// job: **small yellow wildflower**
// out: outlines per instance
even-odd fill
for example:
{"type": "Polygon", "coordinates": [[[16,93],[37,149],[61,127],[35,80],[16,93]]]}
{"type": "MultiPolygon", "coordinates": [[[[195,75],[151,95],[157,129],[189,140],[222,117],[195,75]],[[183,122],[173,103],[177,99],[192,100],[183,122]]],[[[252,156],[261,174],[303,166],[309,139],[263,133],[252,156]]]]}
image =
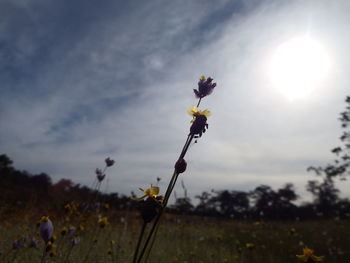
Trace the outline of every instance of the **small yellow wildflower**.
{"type": "Polygon", "coordinates": [[[255,247],[254,243],[246,243],[246,248],[251,249],[253,249],[255,247]]]}
{"type": "Polygon", "coordinates": [[[68,230],[66,226],[62,227],[61,231],[61,235],[64,236],[67,232],[68,230]]]}
{"type": "Polygon", "coordinates": [[[53,234],[50,240],[53,244],[57,239],[57,236],[54,234],[53,234]]]}
{"type": "Polygon", "coordinates": [[[158,196],[160,189],[158,186],[151,186],[151,187],[145,190],[141,189],[143,188],[139,188],[144,194],[144,195],[138,198],[136,197],[131,198],[134,200],[142,200],[147,197],[150,197],[155,199],[159,199],[160,196],[158,196]]]}
{"type": "Polygon", "coordinates": [[[324,257],[322,256],[318,256],[314,255],[314,251],[313,250],[308,248],[309,247],[305,247],[303,250],[303,255],[296,255],[297,258],[304,262],[318,262],[322,261],[324,257]]]}
{"type": "Polygon", "coordinates": [[[64,207],[64,209],[66,213],[70,213],[72,209],[70,205],[71,204],[66,204],[64,207]]]}
{"type": "Polygon", "coordinates": [[[48,252],[51,251],[56,248],[56,246],[53,242],[49,241],[47,244],[45,249],[47,253],[48,252]]]}
{"type": "Polygon", "coordinates": [[[188,114],[194,117],[194,119],[190,122],[194,122],[196,116],[198,116],[202,115],[206,117],[207,117],[211,116],[211,112],[208,110],[207,109],[202,111],[197,108],[199,107],[195,106],[193,106],[188,110],[188,114]]]}
{"type": "Polygon", "coordinates": [[[50,257],[54,257],[56,254],[56,252],[54,251],[50,251],[49,254],[50,257]]]}
{"type": "Polygon", "coordinates": [[[107,217],[103,217],[99,219],[98,222],[99,226],[102,228],[103,228],[107,225],[109,224],[108,219],[107,217]]]}
{"type": "Polygon", "coordinates": [[[47,222],[49,220],[49,216],[42,216],[40,220],[41,223],[47,222]]]}

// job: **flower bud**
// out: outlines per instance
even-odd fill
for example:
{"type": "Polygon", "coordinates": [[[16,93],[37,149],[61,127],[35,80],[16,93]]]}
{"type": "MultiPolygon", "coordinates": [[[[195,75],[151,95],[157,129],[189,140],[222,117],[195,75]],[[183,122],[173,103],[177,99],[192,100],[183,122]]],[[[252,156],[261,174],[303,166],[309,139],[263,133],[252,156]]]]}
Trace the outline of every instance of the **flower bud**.
{"type": "Polygon", "coordinates": [[[115,161],[111,159],[109,157],[105,159],[106,166],[109,167],[114,165],[115,161]]]}
{"type": "Polygon", "coordinates": [[[53,236],[53,225],[51,221],[48,216],[44,216],[41,218],[41,222],[39,230],[40,237],[47,243],[50,241],[53,236]]]}
{"type": "Polygon", "coordinates": [[[76,246],[80,241],[80,238],[79,237],[75,237],[71,239],[71,244],[72,246],[76,246]]]}
{"type": "Polygon", "coordinates": [[[180,160],[179,158],[177,162],[176,163],[174,169],[175,167],[176,172],[180,174],[181,173],[185,172],[187,167],[187,163],[182,157],[180,160]]]}
{"type": "Polygon", "coordinates": [[[145,223],[148,223],[152,221],[155,216],[159,213],[161,206],[161,205],[160,201],[150,197],[148,197],[145,201],[141,201],[140,207],[141,211],[141,215],[145,223]]]}
{"type": "Polygon", "coordinates": [[[195,119],[190,128],[190,135],[199,135],[199,137],[203,134],[208,126],[207,121],[207,117],[203,115],[197,115],[195,119]]]}

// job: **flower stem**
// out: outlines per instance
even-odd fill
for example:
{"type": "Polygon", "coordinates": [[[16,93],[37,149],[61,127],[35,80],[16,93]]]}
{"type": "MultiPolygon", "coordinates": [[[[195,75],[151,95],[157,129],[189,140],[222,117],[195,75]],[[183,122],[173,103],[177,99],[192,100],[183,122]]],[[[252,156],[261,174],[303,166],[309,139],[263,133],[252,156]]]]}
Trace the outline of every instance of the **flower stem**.
{"type": "MultiPolygon", "coordinates": [[[[163,213],[170,197],[173,190],[176,184],[179,174],[175,169],[169,183],[163,200],[162,207],[156,217],[149,233],[140,254],[138,260],[136,261],[137,254],[141,241],[141,234],[140,236],[134,256],[134,258],[133,263],[140,263],[145,252],[152,238],[152,240],[148,253],[146,257],[145,262],[147,262],[148,257],[151,249],[152,249],[154,241],[155,241],[155,235],[158,229],[158,227],[161,216],[163,213]]],[[[178,159],[179,160],[184,158],[192,141],[194,137],[194,134],[189,134],[178,159]]],[[[197,105],[198,108],[199,106],[202,98],[199,98],[197,105]]],[[[143,236],[143,233],[144,229],[140,229],[143,236]]]]}
{"type": "MultiPolygon", "coordinates": [[[[153,235],[154,234],[160,219],[164,211],[169,199],[172,192],[175,186],[179,174],[175,169],[174,172],[170,181],[164,197],[163,204],[163,205],[156,218],[149,233],[139,257],[137,261],[135,262],[140,263],[150,241],[153,235]]],[[[193,133],[187,137],[187,138],[179,158],[180,159],[184,158],[186,154],[190,144],[194,137],[193,133]]],[[[200,102],[199,100],[198,104],[198,106],[200,102]]],[[[152,243],[153,245],[153,240],[152,243]]]]}
{"type": "Polygon", "coordinates": [[[199,100],[197,104],[197,106],[198,108],[201,102],[201,99],[203,98],[199,98],[199,100]]]}
{"type": "Polygon", "coordinates": [[[144,233],[147,223],[148,222],[144,222],[140,231],[140,232],[137,245],[135,250],[133,260],[133,261],[131,262],[136,263],[138,253],[141,243],[141,242],[143,238],[144,233]]]}

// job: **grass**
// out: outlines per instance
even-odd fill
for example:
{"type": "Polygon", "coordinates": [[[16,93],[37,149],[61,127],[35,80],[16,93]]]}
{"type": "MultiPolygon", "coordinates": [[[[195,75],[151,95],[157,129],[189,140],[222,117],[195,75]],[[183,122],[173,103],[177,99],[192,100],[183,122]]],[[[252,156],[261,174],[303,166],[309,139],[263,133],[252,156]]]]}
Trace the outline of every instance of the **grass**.
{"type": "MultiPolygon", "coordinates": [[[[350,221],[330,221],[332,220],[305,222],[252,222],[165,214],[162,220],[156,240],[148,262],[165,263],[169,262],[208,263],[236,262],[245,263],[286,263],[299,262],[295,255],[302,254],[303,247],[307,246],[315,250],[315,254],[325,256],[324,262],[331,263],[347,263],[350,252],[350,221]]],[[[46,255],[47,262],[84,262],[85,257],[87,263],[94,262],[131,262],[142,221],[136,214],[131,214],[126,218],[118,214],[108,212],[110,224],[103,228],[98,227],[95,214],[84,221],[84,231],[68,233],[64,236],[60,235],[60,230],[63,226],[76,225],[82,221],[71,219],[68,223],[65,217],[51,217],[55,227],[56,239],[56,254],[52,257],[46,255]],[[80,241],[75,247],[70,244],[73,237],[79,237],[80,241]]],[[[38,230],[36,224],[37,216],[14,216],[0,222],[0,247],[1,255],[0,262],[36,262],[40,262],[44,245],[41,240],[38,248],[30,248],[28,240],[24,242],[24,246],[17,249],[12,249],[12,242],[17,239],[22,240],[26,237],[36,237],[39,241],[38,230]]]]}

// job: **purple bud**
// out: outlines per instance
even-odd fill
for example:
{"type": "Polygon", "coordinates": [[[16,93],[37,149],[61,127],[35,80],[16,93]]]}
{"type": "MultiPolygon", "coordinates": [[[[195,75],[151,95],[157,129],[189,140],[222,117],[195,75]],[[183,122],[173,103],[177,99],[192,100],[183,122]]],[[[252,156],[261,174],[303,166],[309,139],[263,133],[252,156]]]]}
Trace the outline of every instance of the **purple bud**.
{"type": "Polygon", "coordinates": [[[22,247],[22,245],[20,241],[21,240],[14,240],[12,244],[12,248],[14,249],[18,249],[22,247]]]}
{"type": "Polygon", "coordinates": [[[80,241],[81,240],[77,237],[73,237],[75,238],[71,239],[71,242],[72,246],[76,246],[80,241]]]}
{"type": "Polygon", "coordinates": [[[71,233],[76,231],[76,228],[73,226],[69,226],[68,228],[68,232],[71,233]]]}
{"type": "Polygon", "coordinates": [[[102,182],[104,179],[106,175],[104,174],[101,174],[97,175],[97,178],[99,182],[102,182]]]}
{"type": "Polygon", "coordinates": [[[113,166],[115,162],[115,161],[111,159],[109,157],[105,159],[106,165],[108,167],[113,166]]]}
{"type": "Polygon", "coordinates": [[[103,174],[101,169],[97,168],[96,168],[95,172],[97,176],[100,175],[102,175],[103,174]]]}
{"type": "Polygon", "coordinates": [[[216,86],[216,83],[212,83],[213,79],[210,77],[209,77],[205,80],[200,80],[198,83],[198,90],[194,89],[195,96],[198,98],[202,98],[211,94],[216,86]]]}
{"type": "Polygon", "coordinates": [[[40,227],[39,230],[40,237],[46,242],[44,243],[48,243],[52,237],[53,235],[53,225],[51,221],[48,217],[43,217],[41,221],[40,227]]]}

